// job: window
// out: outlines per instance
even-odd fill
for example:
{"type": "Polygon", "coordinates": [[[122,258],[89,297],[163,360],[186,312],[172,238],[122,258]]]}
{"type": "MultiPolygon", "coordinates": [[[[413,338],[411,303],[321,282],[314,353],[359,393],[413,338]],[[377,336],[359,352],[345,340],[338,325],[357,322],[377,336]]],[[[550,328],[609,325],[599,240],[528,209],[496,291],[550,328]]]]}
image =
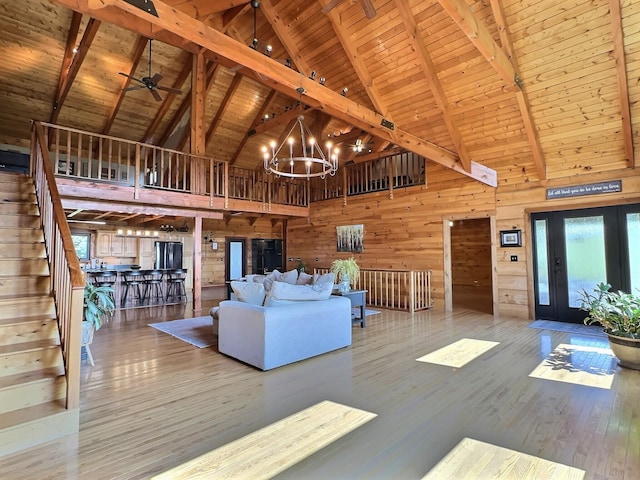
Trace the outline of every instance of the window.
{"type": "Polygon", "coordinates": [[[90,259],[90,233],[72,233],[72,238],[76,253],[80,261],[86,260],[90,259]]]}

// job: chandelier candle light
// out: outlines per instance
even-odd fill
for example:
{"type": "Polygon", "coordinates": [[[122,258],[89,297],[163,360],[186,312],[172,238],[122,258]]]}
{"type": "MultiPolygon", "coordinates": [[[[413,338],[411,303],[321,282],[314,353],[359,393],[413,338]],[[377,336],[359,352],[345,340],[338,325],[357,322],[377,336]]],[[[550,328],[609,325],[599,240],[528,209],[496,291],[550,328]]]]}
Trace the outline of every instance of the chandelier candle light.
{"type": "MultiPolygon", "coordinates": [[[[316,145],[315,140],[309,129],[304,123],[304,116],[300,114],[285,139],[278,147],[275,141],[271,141],[270,148],[262,147],[264,159],[264,168],[267,173],[293,178],[304,178],[319,177],[324,178],[327,174],[334,176],[338,167],[338,148],[333,148],[330,142],[326,143],[327,152],[326,156],[320,147],[316,145]],[[300,137],[298,143],[294,137],[298,132],[300,137]],[[288,158],[286,154],[285,144],[288,144],[288,158]]],[[[302,95],[304,89],[298,87],[297,91],[302,95]]]]}

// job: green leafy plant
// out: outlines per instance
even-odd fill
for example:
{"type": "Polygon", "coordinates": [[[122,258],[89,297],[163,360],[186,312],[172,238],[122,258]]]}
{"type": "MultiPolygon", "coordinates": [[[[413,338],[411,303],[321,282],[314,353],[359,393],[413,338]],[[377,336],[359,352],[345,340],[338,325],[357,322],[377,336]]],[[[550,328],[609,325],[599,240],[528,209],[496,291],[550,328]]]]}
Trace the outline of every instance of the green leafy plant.
{"type": "Polygon", "coordinates": [[[347,259],[337,259],[333,261],[329,271],[333,272],[337,276],[339,281],[343,281],[342,280],[343,275],[348,275],[352,286],[355,286],[356,281],[359,279],[360,268],[353,257],[347,259]]]}
{"type": "Polygon", "coordinates": [[[297,262],[296,268],[299,273],[307,271],[306,270],[306,264],[300,259],[298,259],[297,262]]]}
{"type": "Polygon", "coordinates": [[[114,288],[106,286],[97,286],[87,281],[84,291],[84,303],[83,318],[85,322],[92,326],[97,330],[101,328],[103,321],[103,316],[112,316],[115,309],[115,304],[113,298],[114,288]]]}
{"type": "Polygon", "coordinates": [[[602,325],[606,333],[622,337],[640,339],[640,297],[620,291],[614,292],[610,291],[611,285],[604,283],[600,283],[593,290],[592,294],[583,289],[580,293],[581,304],[580,309],[588,312],[588,316],[584,319],[584,323],[588,325],[598,323],[602,325]]]}

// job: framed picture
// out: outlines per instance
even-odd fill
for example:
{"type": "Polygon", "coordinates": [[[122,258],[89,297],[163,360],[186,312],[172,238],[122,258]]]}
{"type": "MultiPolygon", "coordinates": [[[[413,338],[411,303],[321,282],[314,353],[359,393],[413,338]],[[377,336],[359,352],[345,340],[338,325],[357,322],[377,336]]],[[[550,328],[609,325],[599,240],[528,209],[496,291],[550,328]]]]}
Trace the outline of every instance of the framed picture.
{"type": "Polygon", "coordinates": [[[336,227],[337,235],[337,252],[350,252],[361,253],[363,250],[363,239],[364,233],[362,224],[357,225],[339,226],[336,227]]]}
{"type": "Polygon", "coordinates": [[[504,231],[500,231],[500,247],[521,247],[521,230],[508,230],[504,231]]]}

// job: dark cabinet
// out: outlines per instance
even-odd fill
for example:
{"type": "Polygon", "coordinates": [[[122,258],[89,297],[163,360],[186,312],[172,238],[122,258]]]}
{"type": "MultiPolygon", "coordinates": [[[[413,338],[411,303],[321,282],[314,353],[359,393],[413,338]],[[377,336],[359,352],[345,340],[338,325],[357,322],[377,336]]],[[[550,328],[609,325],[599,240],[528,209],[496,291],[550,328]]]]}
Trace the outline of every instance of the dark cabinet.
{"type": "Polygon", "coordinates": [[[264,274],[277,269],[282,272],[284,263],[283,258],[283,241],[280,239],[252,239],[252,274],[264,274]]]}

